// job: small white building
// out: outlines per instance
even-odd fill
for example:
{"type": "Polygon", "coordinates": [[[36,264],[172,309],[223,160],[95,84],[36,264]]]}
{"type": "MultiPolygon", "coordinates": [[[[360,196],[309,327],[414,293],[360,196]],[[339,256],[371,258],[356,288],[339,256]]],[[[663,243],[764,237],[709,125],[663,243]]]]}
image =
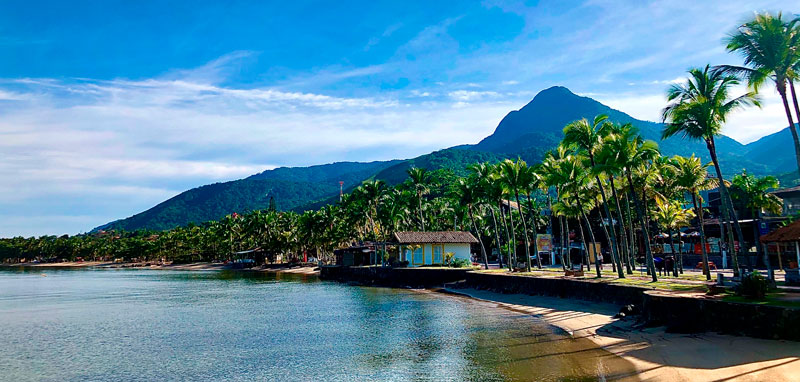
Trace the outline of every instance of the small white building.
{"type": "Polygon", "coordinates": [[[453,253],[453,259],[465,259],[471,261],[471,244],[479,242],[470,232],[458,231],[439,231],[423,232],[408,231],[394,233],[394,240],[398,246],[399,251],[400,261],[408,261],[410,268],[415,266],[444,264],[446,253],[453,253]]]}

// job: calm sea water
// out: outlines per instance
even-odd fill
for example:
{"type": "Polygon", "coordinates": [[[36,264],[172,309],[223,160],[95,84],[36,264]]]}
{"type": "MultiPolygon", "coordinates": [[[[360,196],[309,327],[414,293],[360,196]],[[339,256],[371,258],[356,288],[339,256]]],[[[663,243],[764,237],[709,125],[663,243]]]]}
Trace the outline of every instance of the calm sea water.
{"type": "Polygon", "coordinates": [[[0,270],[0,381],[342,381],[388,380],[392,381],[597,380],[627,372],[629,366],[618,357],[590,348],[586,340],[567,338],[533,317],[467,299],[438,294],[393,289],[356,287],[320,281],[314,276],[154,270],[61,270],[57,269],[0,270]]]}

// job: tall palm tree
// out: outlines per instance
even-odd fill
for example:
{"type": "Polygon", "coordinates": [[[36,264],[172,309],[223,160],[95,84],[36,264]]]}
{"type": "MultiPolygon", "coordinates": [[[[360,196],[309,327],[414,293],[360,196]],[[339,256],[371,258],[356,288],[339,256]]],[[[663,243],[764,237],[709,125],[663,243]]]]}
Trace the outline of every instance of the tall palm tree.
{"type": "Polygon", "coordinates": [[[533,246],[533,251],[536,257],[538,270],[542,268],[541,255],[540,257],[537,240],[538,222],[539,210],[536,206],[535,201],[532,194],[541,187],[542,179],[539,174],[536,166],[526,166],[522,169],[525,171],[523,178],[526,182],[521,186],[527,196],[528,206],[528,211],[531,221],[532,240],[533,246]]]}
{"type": "Polygon", "coordinates": [[[526,266],[527,272],[531,272],[531,266],[527,224],[523,214],[521,200],[519,196],[521,190],[528,182],[526,178],[528,174],[527,169],[527,164],[520,159],[513,161],[507,159],[500,163],[500,179],[515,197],[516,202],[520,213],[520,217],[523,227],[523,236],[525,245],[526,257],[526,266]]]}
{"type": "Polygon", "coordinates": [[[500,229],[499,228],[495,212],[495,205],[502,209],[502,187],[499,183],[492,181],[493,175],[494,167],[488,163],[478,163],[469,166],[468,169],[478,181],[478,191],[480,196],[486,203],[492,218],[496,247],[498,255],[498,261],[501,268],[503,266],[500,229]]]}
{"type": "Polygon", "coordinates": [[[463,178],[459,179],[456,190],[460,205],[465,206],[474,230],[479,241],[485,269],[488,269],[488,258],[482,237],[481,231],[476,223],[473,211],[473,209],[480,201],[479,191],[477,189],[478,179],[474,177],[466,179],[463,178]]]}
{"type": "MultiPolygon", "coordinates": [[[[739,84],[739,80],[734,76],[720,71],[712,71],[707,64],[704,69],[696,68],[690,69],[686,83],[673,85],[668,91],[667,96],[669,104],[662,112],[662,118],[666,125],[662,132],[662,139],[681,134],[685,138],[696,140],[701,140],[705,142],[720,182],[719,188],[722,199],[722,207],[732,221],[740,244],[739,248],[741,255],[745,256],[743,235],[723,177],[716,151],[715,136],[719,135],[726,120],[730,113],[746,106],[754,105],[761,106],[755,92],[749,92],[737,97],[730,97],[729,92],[731,87],[739,84]]],[[[710,280],[710,273],[706,276],[710,280]]]]}
{"type": "Polygon", "coordinates": [[[425,223],[423,215],[423,209],[422,204],[423,196],[430,192],[429,185],[430,179],[430,175],[426,169],[413,167],[407,170],[410,179],[418,199],[418,212],[420,227],[420,231],[425,231],[425,223]]]}
{"type": "Polygon", "coordinates": [[[564,134],[563,143],[575,147],[589,159],[590,166],[589,170],[594,173],[595,185],[598,189],[602,198],[603,209],[605,213],[605,218],[609,221],[609,225],[611,238],[611,252],[618,269],[618,276],[623,279],[625,276],[618,261],[619,257],[616,230],[613,224],[613,217],[610,212],[606,195],[603,184],[600,179],[600,167],[596,162],[595,157],[597,153],[601,148],[603,141],[603,125],[608,122],[608,116],[604,115],[596,115],[591,124],[585,118],[568,124],[564,129],[564,134]]]}
{"type": "MultiPolygon", "coordinates": [[[[787,82],[793,88],[793,80],[798,74],[793,66],[800,62],[800,27],[800,18],[785,20],[780,12],[776,16],[766,12],[762,14],[756,14],[754,19],[739,26],[726,40],[726,47],[729,52],[739,53],[744,59],[744,67],[725,65],[717,67],[723,71],[740,75],[746,78],[749,86],[755,91],[768,79],[775,83],[776,91],[780,94],[793,139],[798,168],[800,172],[800,137],[792,117],[787,95],[787,82]]],[[[800,119],[800,110],[797,106],[796,94],[792,94],[795,101],[795,112],[800,119]]]]}
{"type": "MultiPolygon", "coordinates": [[[[712,163],[703,164],[699,158],[693,154],[689,157],[675,156],[676,168],[676,184],[678,189],[691,195],[692,205],[695,211],[694,214],[698,219],[701,244],[701,252],[704,265],[703,272],[709,275],[708,263],[708,259],[704,229],[704,221],[700,191],[707,191],[718,187],[719,183],[717,179],[708,177],[708,168],[712,163]]],[[[737,256],[733,255],[734,272],[738,272],[738,263],[737,256]]]]}
{"type": "Polygon", "coordinates": [[[776,177],[771,176],[767,176],[759,178],[749,174],[745,170],[742,174],[734,176],[731,187],[731,197],[739,201],[752,211],[754,219],[758,219],[758,224],[754,223],[753,226],[754,240],[759,254],[763,256],[763,260],[768,270],[769,279],[774,280],[774,272],[769,260],[768,254],[763,248],[759,239],[760,236],[758,226],[763,220],[763,212],[770,212],[774,214],[780,214],[782,207],[782,202],[780,198],[773,194],[769,193],[769,190],[779,188],[779,183],[776,177]]]}
{"type": "MultiPolygon", "coordinates": [[[[565,215],[574,217],[577,221],[583,242],[585,262],[588,270],[590,265],[588,257],[589,253],[589,247],[584,234],[584,224],[590,234],[592,242],[596,242],[590,222],[587,217],[586,213],[594,208],[595,198],[590,195],[589,190],[591,187],[589,172],[583,165],[583,159],[577,156],[571,155],[565,158],[561,163],[560,168],[563,177],[568,180],[563,186],[566,203],[562,201],[561,207],[565,215]]],[[[594,253],[597,278],[601,277],[601,266],[597,253],[594,253]]],[[[596,246],[592,246],[592,251],[596,250],[596,246]]]]}
{"type": "MultiPolygon", "coordinates": [[[[636,190],[636,183],[633,176],[634,172],[647,172],[646,167],[648,163],[659,156],[658,145],[653,141],[645,140],[640,136],[631,136],[626,145],[619,145],[621,151],[619,159],[622,166],[625,170],[630,196],[634,201],[634,203],[642,230],[642,237],[644,244],[647,267],[652,277],[653,281],[657,281],[656,271],[651,247],[650,246],[650,239],[646,209],[636,190]]],[[[645,179],[641,184],[643,199],[646,194],[646,187],[647,183],[645,179]]],[[[643,179],[642,175],[637,178],[643,179]]]]}

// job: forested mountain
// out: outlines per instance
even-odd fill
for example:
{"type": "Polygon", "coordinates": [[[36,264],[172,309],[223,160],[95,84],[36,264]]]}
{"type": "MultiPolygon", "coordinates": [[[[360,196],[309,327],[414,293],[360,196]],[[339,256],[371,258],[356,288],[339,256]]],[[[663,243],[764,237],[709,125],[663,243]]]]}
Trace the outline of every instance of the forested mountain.
{"type": "MultiPolygon", "coordinates": [[[[256,174],[244,179],[198,187],[184,192],[141,213],[98,227],[131,230],[143,228],[161,229],[219,219],[227,214],[267,208],[272,198],[280,210],[302,210],[337,201],[340,180],[345,182],[345,192],[370,178],[385,180],[389,185],[405,181],[407,168],[450,169],[462,175],[467,165],[472,163],[520,157],[530,162],[539,161],[547,150],[552,149],[562,139],[562,130],[567,123],[582,118],[590,119],[599,114],[607,114],[612,121],[632,124],[638,128],[644,137],[657,141],[664,154],[697,155],[709,161],[707,149],[703,143],[687,141],[677,137],[662,141],[660,135],[663,125],[659,123],[639,120],[587,97],[578,96],[566,88],[558,86],[541,91],[522,109],[508,113],[499,124],[493,134],[474,145],[465,145],[438,151],[412,159],[369,162],[343,162],[305,167],[282,167],[256,174]]],[[[730,175],[745,169],[758,175],[783,173],[794,170],[794,153],[788,128],[746,145],[722,135],[717,141],[718,153],[723,170],[730,175]]]]}
{"type": "MultiPolygon", "coordinates": [[[[630,123],[636,126],[644,137],[656,141],[664,154],[690,155],[694,153],[706,160],[710,160],[704,143],[688,141],[676,136],[666,140],[660,140],[663,124],[636,119],[625,113],[611,108],[591,98],[580,96],[561,86],[555,86],[542,91],[535,96],[533,100],[519,110],[510,112],[499,124],[494,133],[472,147],[477,150],[492,152],[514,157],[519,156],[528,161],[536,162],[540,160],[546,151],[558,144],[562,137],[562,131],[565,125],[578,119],[585,118],[590,119],[599,114],[606,114],[613,122],[630,123]]],[[[776,154],[765,147],[758,147],[749,152],[746,146],[726,136],[721,136],[716,140],[721,167],[728,173],[739,172],[746,167],[751,173],[764,174],[780,172],[782,167],[774,161],[766,159],[776,154]],[[761,160],[755,160],[750,156],[762,154],[767,155],[761,160]]],[[[785,154],[793,154],[791,149],[785,154]]]]}
{"type": "Polygon", "coordinates": [[[413,166],[430,169],[452,169],[463,176],[467,165],[478,162],[498,161],[500,157],[494,154],[453,148],[435,152],[411,159],[363,163],[355,162],[344,162],[306,167],[282,167],[256,174],[244,179],[202,186],[184,192],[134,216],[109,223],[95,229],[115,229],[134,230],[142,228],[160,230],[218,219],[234,212],[243,213],[254,210],[269,208],[270,199],[274,200],[277,209],[302,211],[338,200],[339,180],[343,181],[347,192],[368,178],[382,179],[391,184],[401,183],[407,177],[406,170],[413,166]]]}

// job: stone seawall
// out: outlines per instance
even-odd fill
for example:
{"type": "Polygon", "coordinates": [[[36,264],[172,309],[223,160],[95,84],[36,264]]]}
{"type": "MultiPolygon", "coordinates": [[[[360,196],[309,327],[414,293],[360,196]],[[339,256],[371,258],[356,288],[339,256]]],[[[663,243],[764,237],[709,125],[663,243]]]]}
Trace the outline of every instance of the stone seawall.
{"type": "Polygon", "coordinates": [[[645,323],[652,326],[664,325],[669,330],[677,332],[699,332],[708,331],[762,338],[800,341],[800,308],[795,308],[738,303],[698,298],[662,295],[641,287],[595,283],[586,281],[556,278],[541,278],[522,276],[470,272],[466,276],[465,287],[488,290],[501,293],[513,293],[548,296],[610,303],[622,305],[633,304],[638,308],[645,323]]]}
{"type": "Polygon", "coordinates": [[[320,268],[320,279],[356,283],[363,285],[394,287],[405,287],[420,288],[439,287],[445,284],[465,280],[467,273],[472,269],[419,268],[360,267],[326,266],[320,268]]]}

